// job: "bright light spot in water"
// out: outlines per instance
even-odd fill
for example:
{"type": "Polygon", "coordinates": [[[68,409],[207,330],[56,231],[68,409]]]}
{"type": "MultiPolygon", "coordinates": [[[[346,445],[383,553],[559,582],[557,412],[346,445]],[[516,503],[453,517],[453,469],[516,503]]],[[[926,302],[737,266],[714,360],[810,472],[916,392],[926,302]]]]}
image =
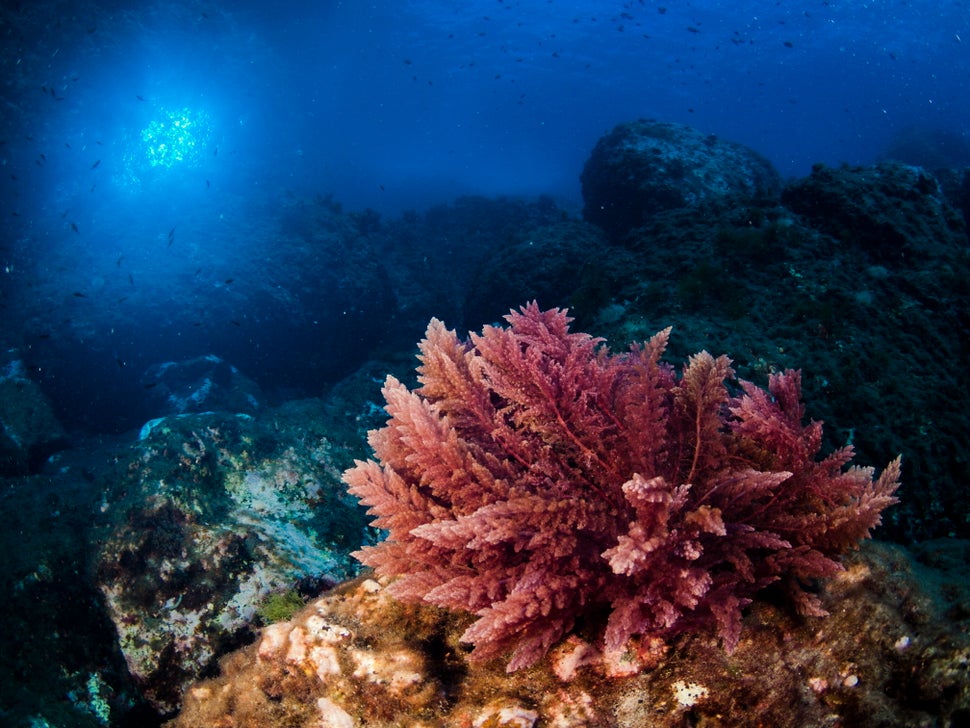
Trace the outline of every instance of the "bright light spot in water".
{"type": "Polygon", "coordinates": [[[150,167],[170,168],[177,164],[181,165],[194,166],[198,164],[206,148],[211,133],[211,129],[208,116],[203,112],[194,112],[186,108],[176,111],[161,110],[162,118],[153,120],[141,132],[141,139],[144,144],[144,151],[150,167]]]}
{"type": "Polygon", "coordinates": [[[200,183],[195,177],[184,175],[189,170],[200,170],[211,164],[215,153],[214,123],[207,112],[184,107],[176,110],[161,108],[155,109],[154,116],[141,130],[132,129],[124,134],[123,166],[116,171],[113,179],[118,189],[133,193],[139,193],[163,185],[200,183]]]}

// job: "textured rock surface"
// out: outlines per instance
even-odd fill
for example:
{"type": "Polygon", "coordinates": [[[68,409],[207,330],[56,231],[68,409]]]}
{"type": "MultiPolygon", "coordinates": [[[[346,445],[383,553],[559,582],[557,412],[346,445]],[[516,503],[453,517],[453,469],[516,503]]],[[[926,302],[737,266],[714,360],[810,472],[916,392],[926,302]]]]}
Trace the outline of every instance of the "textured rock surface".
{"type": "Polygon", "coordinates": [[[948,204],[936,177],[921,168],[893,162],[884,162],[874,166],[832,168],[816,164],[811,175],[788,185],[782,196],[783,203],[824,232],[846,243],[858,245],[870,255],[873,262],[882,264],[917,254],[923,240],[936,240],[941,246],[956,245],[966,242],[966,229],[961,215],[948,204]]]}
{"type": "Polygon", "coordinates": [[[750,608],[737,652],[728,656],[712,639],[685,636],[654,669],[622,676],[624,664],[605,661],[581,636],[567,639],[536,667],[506,676],[502,662],[468,664],[457,638],[469,621],[426,606],[401,605],[388,596],[382,583],[367,577],[346,584],[313,602],[294,619],[264,628],[257,642],[222,661],[222,675],[189,688],[181,715],[168,725],[172,728],[224,726],[456,726],[468,727],[595,726],[599,728],[766,725],[782,728],[875,725],[893,727],[956,724],[970,717],[970,590],[967,578],[970,549],[966,542],[943,541],[925,545],[915,559],[901,548],[871,543],[848,559],[846,570],[821,588],[820,596],[831,614],[825,618],[797,619],[769,601],[760,600],[750,608]]]}
{"type": "Polygon", "coordinates": [[[781,187],[780,177],[769,162],[752,150],[739,144],[726,141],[684,125],[643,119],[619,125],[598,141],[584,167],[581,177],[585,219],[603,228],[615,240],[660,212],[733,197],[745,200],[776,197],[781,187]]]}
{"type": "Polygon", "coordinates": [[[195,414],[167,417],[147,424],[128,464],[128,481],[117,503],[106,498],[102,505],[110,519],[97,562],[97,585],[104,598],[129,670],[147,697],[162,713],[176,708],[184,685],[197,678],[214,657],[245,641],[259,603],[273,591],[290,587],[305,577],[333,584],[353,573],[355,566],[347,554],[360,541],[363,530],[358,509],[343,492],[327,439],[313,429],[313,414],[306,403],[293,403],[258,422],[245,415],[195,414]]]}

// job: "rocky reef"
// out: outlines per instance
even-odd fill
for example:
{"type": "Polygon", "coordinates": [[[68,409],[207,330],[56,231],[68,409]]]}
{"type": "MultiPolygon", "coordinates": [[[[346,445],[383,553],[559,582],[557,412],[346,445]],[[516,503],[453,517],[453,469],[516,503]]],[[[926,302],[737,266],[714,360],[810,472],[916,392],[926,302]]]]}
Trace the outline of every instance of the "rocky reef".
{"type": "Polygon", "coordinates": [[[0,541],[7,558],[0,576],[6,594],[5,613],[8,627],[31,638],[0,654],[3,668],[19,678],[0,685],[0,721],[12,725],[154,725],[177,710],[185,687],[215,669],[215,658],[251,641],[260,624],[280,615],[358,572],[359,567],[348,553],[368,541],[363,513],[340,482],[340,472],[351,463],[341,436],[357,426],[342,427],[321,400],[297,400],[278,407],[263,407],[257,416],[223,411],[169,415],[152,420],[131,437],[80,443],[51,457],[39,474],[8,480],[0,497],[7,519],[0,541]]]}
{"type": "Polygon", "coordinates": [[[96,579],[130,673],[146,697],[162,714],[177,709],[184,686],[202,673],[218,654],[246,641],[260,604],[275,592],[295,588],[302,580],[328,586],[352,575],[356,569],[347,552],[362,539],[363,529],[359,510],[343,491],[326,436],[311,426],[316,418],[310,403],[294,403],[273,412],[271,421],[254,420],[251,416],[213,413],[171,416],[148,423],[126,459],[126,481],[105,494],[101,508],[108,518],[96,566],[96,579]]]}
{"type": "Polygon", "coordinates": [[[349,728],[368,725],[479,728],[586,727],[609,728],[764,725],[786,728],[877,725],[887,728],[961,724],[970,717],[970,590],[967,586],[968,545],[946,541],[923,545],[916,555],[893,545],[868,544],[847,559],[847,569],[820,588],[818,597],[832,615],[825,618],[796,618],[769,599],[757,602],[746,617],[737,651],[728,656],[710,636],[684,636],[656,669],[640,673],[605,661],[581,632],[561,643],[545,661],[509,676],[501,659],[486,664],[466,661],[467,648],[457,639],[472,619],[458,619],[430,605],[401,604],[388,595],[386,581],[363,576],[312,602],[293,619],[266,627],[254,644],[223,660],[221,676],[190,687],[180,717],[166,725],[175,728],[282,726],[349,728]]]}
{"type": "Polygon", "coordinates": [[[970,510],[968,443],[970,320],[969,170],[925,169],[890,161],[863,167],[817,167],[808,178],[782,183],[755,153],[682,127],[638,121],[603,139],[584,172],[587,212],[581,219],[552,201],[469,197],[386,221],[371,211],[347,214],[330,197],[285,201],[253,235],[255,248],[276,251],[278,267],[247,259],[230,276],[202,267],[197,276],[222,298],[188,297],[191,327],[153,298],[144,309],[160,320],[163,343],[192,328],[193,346],[148,346],[155,332],[143,331],[119,351],[96,334],[118,314],[125,332],[141,323],[110,302],[148,298],[120,267],[102,296],[41,285],[23,309],[9,310],[0,383],[0,484],[3,614],[11,638],[0,655],[0,722],[16,726],[183,725],[665,726],[762,724],[782,726],[959,725],[970,721],[967,571],[970,510]],[[844,572],[802,585],[832,616],[795,617],[771,584],[745,608],[737,649],[728,655],[710,632],[677,634],[649,671],[605,659],[596,643],[596,615],[585,617],[543,659],[508,676],[505,661],[470,662],[461,636],[476,617],[393,600],[391,581],[371,574],[319,595],[360,568],[348,553],[381,540],[340,481],[340,472],[368,456],[364,433],[387,423],[379,389],[388,373],[414,387],[413,347],[432,316],[474,331],[534,297],[543,308],[568,307],[578,329],[606,339],[615,352],[672,324],[665,360],[679,361],[700,350],[729,353],[737,377],[761,385],[788,368],[802,367],[801,390],[809,415],[825,423],[822,454],[852,444],[858,464],[882,466],[902,453],[902,484],[875,535],[910,547],[873,543],[846,557],[844,572]],[[49,306],[59,295],[72,312],[63,328],[49,306]],[[611,184],[625,207],[600,215],[611,184]],[[197,358],[202,340],[216,342],[219,359],[197,358]],[[341,292],[333,306],[320,303],[323,288],[341,292]],[[632,170],[629,184],[608,175],[632,170]]]}

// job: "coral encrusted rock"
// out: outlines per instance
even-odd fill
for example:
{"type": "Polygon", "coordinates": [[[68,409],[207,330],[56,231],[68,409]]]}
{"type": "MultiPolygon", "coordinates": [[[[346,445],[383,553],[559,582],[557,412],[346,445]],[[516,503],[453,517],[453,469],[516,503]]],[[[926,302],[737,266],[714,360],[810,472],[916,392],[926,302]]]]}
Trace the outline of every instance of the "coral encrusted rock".
{"type": "Polygon", "coordinates": [[[329,441],[320,432],[319,414],[311,403],[293,402],[255,419],[247,415],[213,413],[172,416],[149,422],[127,456],[126,476],[105,495],[100,507],[107,520],[96,565],[96,586],[102,595],[129,670],[144,697],[160,714],[170,713],[179,704],[184,686],[195,680],[219,656],[248,641],[260,605],[270,594],[310,582],[330,586],[357,572],[348,552],[362,541],[363,514],[343,490],[329,441]]]}
{"type": "Polygon", "coordinates": [[[190,687],[181,713],[168,728],[252,727],[351,728],[366,726],[408,726],[412,728],[580,728],[681,728],[686,725],[803,728],[876,725],[886,728],[963,724],[970,715],[970,613],[967,542],[950,541],[927,544],[917,558],[899,547],[870,542],[846,559],[846,569],[821,587],[818,598],[831,615],[827,619],[796,618],[770,601],[756,601],[747,613],[741,643],[729,657],[709,635],[686,635],[669,650],[658,668],[624,677],[607,676],[592,644],[578,637],[568,639],[540,664],[508,676],[502,661],[468,662],[458,638],[471,619],[457,619],[428,604],[401,604],[388,594],[387,581],[364,576],[316,600],[291,620],[264,628],[256,642],[221,661],[222,675],[190,687]]]}

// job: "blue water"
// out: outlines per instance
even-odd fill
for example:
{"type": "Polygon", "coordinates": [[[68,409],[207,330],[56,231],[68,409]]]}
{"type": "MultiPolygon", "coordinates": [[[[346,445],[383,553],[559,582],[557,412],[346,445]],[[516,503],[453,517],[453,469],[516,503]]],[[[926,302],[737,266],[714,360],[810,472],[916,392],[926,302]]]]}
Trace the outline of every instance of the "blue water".
{"type": "Polygon", "coordinates": [[[281,244],[284,212],[320,195],[348,211],[375,210],[384,220],[469,195],[550,196],[567,211],[582,208],[578,175],[596,140],[617,123],[647,116],[685,124],[748,145],[769,158],[785,178],[806,175],[814,162],[864,164],[876,159],[897,133],[913,125],[967,138],[970,103],[970,10],[966,2],[669,2],[555,2],[548,0],[321,2],[49,2],[4,3],[2,18],[0,137],[2,237],[0,241],[0,345],[19,349],[69,427],[123,431],[151,414],[131,405],[139,376],[151,363],[212,353],[224,356],[269,388],[313,395],[364,358],[383,334],[354,336],[392,303],[379,300],[350,313],[361,296],[333,292],[354,275],[345,271],[313,289],[297,278],[312,238],[281,244]],[[344,362],[334,356],[335,341],[350,353],[344,362]]]}

